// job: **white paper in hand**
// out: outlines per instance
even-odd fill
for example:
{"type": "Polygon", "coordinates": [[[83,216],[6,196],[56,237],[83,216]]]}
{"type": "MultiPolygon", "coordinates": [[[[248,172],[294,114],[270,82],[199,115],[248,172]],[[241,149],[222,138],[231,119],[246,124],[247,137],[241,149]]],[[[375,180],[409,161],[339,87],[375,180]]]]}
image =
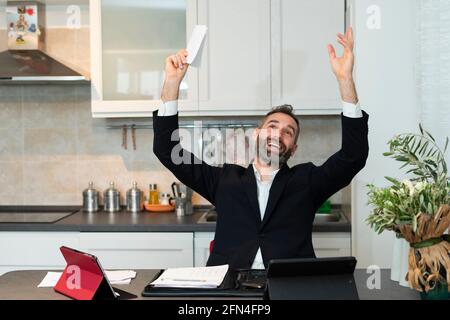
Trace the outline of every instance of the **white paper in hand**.
{"type": "Polygon", "coordinates": [[[204,25],[197,25],[194,29],[189,42],[187,48],[188,53],[187,62],[189,65],[193,63],[200,49],[207,32],[207,27],[204,25]]]}

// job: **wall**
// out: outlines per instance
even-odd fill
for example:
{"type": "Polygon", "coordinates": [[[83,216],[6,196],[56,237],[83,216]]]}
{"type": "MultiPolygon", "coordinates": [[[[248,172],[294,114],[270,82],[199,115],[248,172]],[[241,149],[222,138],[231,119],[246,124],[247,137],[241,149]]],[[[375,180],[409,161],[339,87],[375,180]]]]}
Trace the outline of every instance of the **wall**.
{"type": "MultiPolygon", "coordinates": [[[[152,152],[153,131],[149,129],[137,130],[137,150],[133,151],[129,132],[128,151],[122,148],[122,130],[107,129],[105,125],[120,122],[119,120],[92,119],[90,107],[90,87],[81,85],[46,85],[0,86],[0,205],[82,205],[82,192],[91,180],[95,182],[95,187],[101,191],[107,188],[110,181],[115,181],[122,194],[122,202],[125,193],[135,179],[141,188],[147,190],[149,183],[157,183],[162,191],[170,192],[170,184],[176,179],[159,162],[152,152]]],[[[325,117],[306,117],[301,119],[302,129],[300,140],[300,149],[291,164],[310,161],[320,164],[340,147],[340,118],[331,116],[325,117]]],[[[339,193],[332,199],[335,203],[340,202],[343,196],[339,193]]],[[[141,119],[134,122],[144,124],[151,123],[151,119],[141,119]]],[[[206,203],[201,197],[195,196],[194,203],[206,203]]],[[[222,119],[210,119],[217,123],[222,119]]]]}
{"type": "Polygon", "coordinates": [[[7,34],[6,15],[6,1],[4,0],[0,0],[0,52],[7,50],[7,34]]]}
{"type": "Polygon", "coordinates": [[[86,0],[76,0],[74,1],[59,2],[53,1],[47,1],[46,12],[46,43],[45,52],[52,57],[68,66],[88,78],[90,78],[90,55],[89,10],[89,6],[86,0]],[[73,28],[73,21],[72,17],[76,16],[79,12],[79,27],[73,28]],[[74,5],[79,11],[76,15],[70,7],[74,5]]]}
{"type": "MultiPolygon", "coordinates": [[[[153,137],[151,129],[137,131],[138,151],[131,150],[132,143],[129,139],[129,150],[122,149],[122,130],[106,130],[106,124],[118,122],[92,119],[90,112],[90,86],[74,85],[0,86],[0,186],[0,205],[80,205],[82,201],[82,193],[90,180],[94,181],[97,189],[102,191],[108,187],[110,181],[115,181],[123,196],[134,180],[138,181],[141,188],[146,190],[149,183],[158,183],[162,191],[170,192],[170,185],[175,178],[162,166],[152,153],[152,141],[153,137]]],[[[89,13],[87,0],[64,1],[46,0],[46,52],[51,56],[89,77],[90,63],[89,50],[89,13]],[[68,28],[68,19],[72,14],[66,11],[71,4],[78,4],[80,9],[81,24],[79,29],[68,28]]],[[[320,164],[339,149],[341,135],[339,117],[302,117],[302,129],[299,149],[295,157],[290,161],[291,165],[308,161],[320,164]]],[[[335,203],[341,203],[344,195],[340,192],[331,199],[335,203]]],[[[0,18],[4,17],[6,1],[0,0],[0,18]]],[[[6,37],[6,26],[0,25],[0,37],[6,37]]],[[[195,203],[208,203],[197,195],[193,198],[195,203]]],[[[134,121],[140,123],[149,123],[151,119],[134,121]]],[[[0,40],[0,51],[6,48],[0,40]]],[[[209,119],[216,123],[224,119],[209,119]]]]}
{"type": "Polygon", "coordinates": [[[356,178],[353,185],[353,225],[353,251],[359,262],[359,267],[365,267],[374,264],[384,267],[391,267],[393,242],[394,236],[391,232],[378,236],[366,225],[365,220],[370,213],[370,209],[367,205],[367,184],[373,183],[379,186],[387,185],[383,176],[401,177],[400,166],[396,161],[383,157],[382,153],[387,151],[387,142],[396,134],[407,132],[417,132],[420,112],[415,89],[414,70],[415,13],[415,1],[407,0],[357,0],[355,10],[356,25],[355,26],[357,55],[356,77],[361,102],[363,107],[370,115],[370,155],[366,167],[356,178]],[[366,9],[373,4],[381,7],[381,30],[369,30],[366,25],[367,17],[366,9]]]}

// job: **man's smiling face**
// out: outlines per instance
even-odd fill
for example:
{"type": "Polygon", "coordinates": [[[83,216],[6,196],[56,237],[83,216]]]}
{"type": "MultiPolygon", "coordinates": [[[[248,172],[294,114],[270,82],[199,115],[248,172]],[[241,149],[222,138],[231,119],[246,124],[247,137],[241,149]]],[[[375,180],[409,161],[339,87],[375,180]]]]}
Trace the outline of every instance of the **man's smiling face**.
{"type": "Polygon", "coordinates": [[[255,130],[257,153],[259,160],[266,164],[272,164],[277,161],[280,166],[286,163],[295,152],[297,149],[297,140],[299,132],[299,128],[295,120],[289,115],[281,112],[277,112],[267,116],[261,127],[255,130]]]}

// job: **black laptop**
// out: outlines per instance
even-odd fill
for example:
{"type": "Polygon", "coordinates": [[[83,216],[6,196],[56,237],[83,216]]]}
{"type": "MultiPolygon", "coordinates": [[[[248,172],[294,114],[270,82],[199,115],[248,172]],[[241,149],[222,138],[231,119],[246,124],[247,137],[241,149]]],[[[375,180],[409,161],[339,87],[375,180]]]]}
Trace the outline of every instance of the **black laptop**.
{"type": "Polygon", "coordinates": [[[357,262],[354,257],[341,257],[337,258],[292,259],[270,260],[267,275],[267,298],[271,300],[359,300],[358,293],[353,275],[357,262]]]}

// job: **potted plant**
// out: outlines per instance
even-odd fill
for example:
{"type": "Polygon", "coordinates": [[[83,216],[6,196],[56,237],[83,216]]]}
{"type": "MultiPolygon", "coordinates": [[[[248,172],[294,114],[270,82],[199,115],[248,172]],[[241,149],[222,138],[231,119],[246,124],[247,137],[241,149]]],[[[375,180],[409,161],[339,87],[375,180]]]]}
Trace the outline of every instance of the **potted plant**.
{"type": "Polygon", "coordinates": [[[369,204],[373,206],[373,211],[367,219],[367,223],[379,234],[386,230],[395,232],[397,237],[405,239],[410,245],[408,260],[408,271],[406,278],[411,288],[421,292],[423,298],[431,298],[450,299],[450,237],[444,234],[450,227],[450,180],[447,174],[447,166],[444,156],[450,140],[446,139],[445,148],[441,151],[432,135],[420,126],[420,134],[402,134],[394,137],[389,143],[390,151],[383,155],[403,163],[401,169],[407,168],[407,174],[410,178],[402,181],[386,176],[391,185],[382,189],[372,185],[368,185],[369,204]]]}

